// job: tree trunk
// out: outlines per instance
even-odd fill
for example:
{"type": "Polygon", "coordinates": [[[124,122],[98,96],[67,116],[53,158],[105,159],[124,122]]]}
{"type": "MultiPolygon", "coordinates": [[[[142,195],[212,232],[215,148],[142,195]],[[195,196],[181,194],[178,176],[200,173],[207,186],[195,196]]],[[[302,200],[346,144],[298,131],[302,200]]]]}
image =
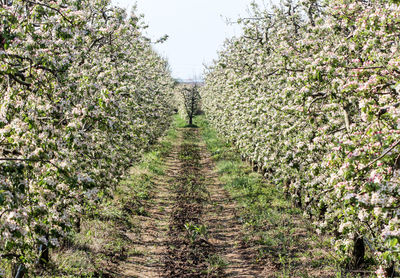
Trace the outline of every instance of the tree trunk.
{"type": "Polygon", "coordinates": [[[300,189],[296,189],[295,196],[296,194],[295,201],[295,206],[298,208],[302,208],[302,198],[300,189]]]}
{"type": "Polygon", "coordinates": [[[359,268],[364,261],[365,251],[365,246],[363,238],[360,236],[359,236],[355,238],[355,240],[353,252],[354,267],[359,268]]]}
{"type": "Polygon", "coordinates": [[[39,248],[39,254],[38,265],[40,266],[44,266],[48,264],[49,260],[49,246],[47,246],[43,244],[41,244],[39,248]]]}
{"type": "Polygon", "coordinates": [[[254,172],[258,172],[258,162],[253,162],[253,170],[254,172]]]}
{"type": "Polygon", "coordinates": [[[325,219],[324,218],[327,211],[327,207],[328,208],[326,204],[323,204],[319,211],[319,220],[325,219]]]}
{"type": "Polygon", "coordinates": [[[12,277],[15,278],[23,278],[25,274],[26,270],[23,264],[16,264],[13,266],[12,277]]]}
{"type": "MultiPolygon", "coordinates": [[[[49,261],[49,246],[47,242],[47,247],[44,243],[40,244],[38,249],[39,257],[37,262],[38,266],[42,267],[47,265],[49,261]]],[[[47,234],[46,233],[45,237],[47,241],[48,242],[49,240],[49,235],[47,234]]]]}
{"type": "Polygon", "coordinates": [[[287,200],[288,199],[290,198],[290,182],[289,180],[285,180],[284,185],[284,194],[287,200]]]}
{"type": "Polygon", "coordinates": [[[80,233],[81,231],[81,217],[79,216],[78,215],[75,223],[75,225],[77,233],[80,233]]]}
{"type": "Polygon", "coordinates": [[[0,50],[4,50],[4,48],[5,40],[1,34],[0,35],[0,50]]]}
{"type": "Polygon", "coordinates": [[[393,263],[391,266],[385,269],[385,270],[387,277],[396,277],[395,274],[396,276],[394,265],[393,263]]]}

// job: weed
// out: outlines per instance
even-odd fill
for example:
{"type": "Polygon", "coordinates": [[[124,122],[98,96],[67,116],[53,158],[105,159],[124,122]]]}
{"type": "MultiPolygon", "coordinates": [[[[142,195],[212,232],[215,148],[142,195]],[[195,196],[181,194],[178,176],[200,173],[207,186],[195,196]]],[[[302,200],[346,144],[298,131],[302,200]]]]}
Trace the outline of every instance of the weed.
{"type": "Polygon", "coordinates": [[[213,254],[209,256],[206,261],[208,265],[207,274],[211,274],[216,272],[221,271],[226,268],[229,264],[226,260],[217,254],[213,254]]]}
{"type": "Polygon", "coordinates": [[[190,241],[192,244],[196,241],[200,239],[208,240],[207,239],[207,227],[204,225],[196,225],[192,223],[185,223],[185,225],[184,226],[188,234],[190,241]]]}

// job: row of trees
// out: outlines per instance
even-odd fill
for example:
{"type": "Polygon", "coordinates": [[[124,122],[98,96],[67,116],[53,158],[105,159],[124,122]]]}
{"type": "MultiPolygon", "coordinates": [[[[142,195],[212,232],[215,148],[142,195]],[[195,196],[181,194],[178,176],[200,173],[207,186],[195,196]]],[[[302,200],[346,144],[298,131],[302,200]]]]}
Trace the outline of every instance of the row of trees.
{"type": "Polygon", "coordinates": [[[282,185],[298,206],[314,219],[319,232],[326,232],[332,235],[332,244],[344,262],[358,266],[362,264],[367,247],[380,265],[377,273],[381,276],[392,273],[400,258],[400,84],[400,6],[393,1],[371,0],[367,1],[343,0],[326,1],[322,0],[287,0],[270,10],[261,10],[254,5],[253,16],[239,20],[243,26],[243,36],[227,41],[225,47],[219,54],[219,59],[209,68],[202,94],[203,107],[211,123],[225,136],[239,148],[240,152],[278,185],[282,185]]]}
{"type": "Polygon", "coordinates": [[[140,158],[142,151],[159,137],[167,127],[173,110],[171,102],[174,81],[171,77],[167,63],[152,50],[149,40],[142,35],[142,25],[140,19],[133,13],[128,17],[125,10],[111,6],[108,0],[0,0],[0,250],[1,261],[15,264],[14,275],[19,278],[34,264],[45,263],[49,248],[59,246],[72,229],[79,229],[79,218],[102,197],[110,195],[114,186],[123,178],[132,162],[140,158]]]}

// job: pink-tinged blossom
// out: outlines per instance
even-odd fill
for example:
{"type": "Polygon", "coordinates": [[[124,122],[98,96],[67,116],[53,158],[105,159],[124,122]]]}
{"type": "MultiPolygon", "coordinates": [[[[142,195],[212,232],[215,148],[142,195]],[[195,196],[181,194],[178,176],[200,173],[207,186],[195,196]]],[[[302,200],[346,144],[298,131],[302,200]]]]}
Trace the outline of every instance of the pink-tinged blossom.
{"type": "Polygon", "coordinates": [[[386,272],[382,266],[381,265],[375,273],[377,276],[377,278],[387,278],[386,272]]]}

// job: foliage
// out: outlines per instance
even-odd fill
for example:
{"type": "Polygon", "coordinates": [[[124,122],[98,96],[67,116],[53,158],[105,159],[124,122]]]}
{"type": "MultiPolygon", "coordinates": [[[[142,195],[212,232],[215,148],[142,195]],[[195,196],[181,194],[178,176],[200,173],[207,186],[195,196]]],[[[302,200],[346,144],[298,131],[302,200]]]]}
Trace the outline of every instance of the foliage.
{"type": "Polygon", "coordinates": [[[0,254],[9,261],[22,263],[29,268],[38,258],[37,246],[42,245],[48,248],[59,246],[63,238],[75,227],[74,223],[103,197],[111,194],[113,189],[126,174],[133,161],[139,159],[144,149],[163,133],[168,124],[171,113],[171,94],[173,83],[167,63],[152,50],[149,40],[141,34],[142,27],[139,18],[133,13],[128,17],[125,10],[111,6],[108,0],[89,1],[85,0],[36,1],[16,0],[3,2],[0,6],[0,240],[0,254]]]}
{"type": "Polygon", "coordinates": [[[266,176],[287,190],[308,215],[313,216],[319,231],[326,231],[333,235],[332,243],[344,262],[350,263],[355,250],[354,245],[359,238],[374,253],[374,257],[381,265],[379,272],[399,262],[400,257],[400,197],[399,185],[400,165],[400,107],[399,100],[400,66],[398,54],[400,49],[400,7],[392,1],[361,1],[339,0],[332,1],[302,0],[298,1],[283,1],[279,7],[274,7],[269,11],[259,9],[255,4],[253,17],[240,20],[243,25],[244,34],[227,42],[217,61],[209,68],[202,94],[203,107],[209,120],[216,129],[238,147],[242,154],[262,168],[266,176]]]}

